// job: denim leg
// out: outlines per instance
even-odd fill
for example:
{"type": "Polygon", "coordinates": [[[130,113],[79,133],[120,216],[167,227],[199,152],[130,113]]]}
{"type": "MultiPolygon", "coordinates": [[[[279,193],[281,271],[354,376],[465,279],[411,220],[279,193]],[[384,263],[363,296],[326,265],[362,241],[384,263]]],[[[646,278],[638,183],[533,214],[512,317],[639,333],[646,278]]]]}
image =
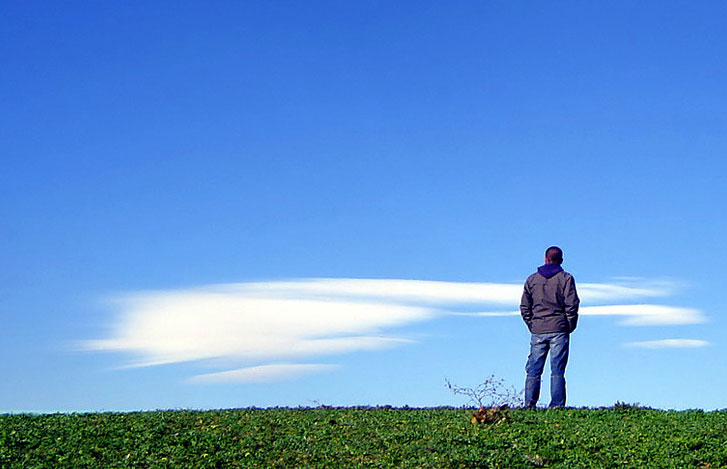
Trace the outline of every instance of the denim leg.
{"type": "Polygon", "coordinates": [[[546,358],[549,348],[549,341],[540,334],[531,334],[530,352],[526,366],[526,377],[524,403],[526,407],[534,408],[539,398],[540,390],[540,379],[545,363],[546,358]]]}
{"type": "Polygon", "coordinates": [[[566,384],[564,376],[569,354],[569,333],[555,334],[550,340],[551,354],[550,358],[551,362],[551,401],[549,407],[561,407],[565,406],[566,400],[566,384]]]}

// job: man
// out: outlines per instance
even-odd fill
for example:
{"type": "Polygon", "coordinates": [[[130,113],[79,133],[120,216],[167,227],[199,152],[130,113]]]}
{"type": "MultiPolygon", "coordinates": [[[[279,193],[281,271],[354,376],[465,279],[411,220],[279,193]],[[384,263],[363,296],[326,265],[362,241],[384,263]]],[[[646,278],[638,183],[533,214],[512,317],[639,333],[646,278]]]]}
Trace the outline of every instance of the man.
{"type": "Polygon", "coordinates": [[[526,367],[525,406],[529,408],[535,408],[540,395],[540,379],[548,352],[550,351],[551,371],[551,401],[549,407],[565,407],[566,393],[564,374],[568,358],[570,333],[575,330],[578,318],[579,301],[574,278],[562,269],[563,253],[559,247],[551,246],[545,252],[545,264],[539,267],[536,273],[529,276],[525,283],[520,307],[522,317],[531,332],[530,351],[526,367]]]}

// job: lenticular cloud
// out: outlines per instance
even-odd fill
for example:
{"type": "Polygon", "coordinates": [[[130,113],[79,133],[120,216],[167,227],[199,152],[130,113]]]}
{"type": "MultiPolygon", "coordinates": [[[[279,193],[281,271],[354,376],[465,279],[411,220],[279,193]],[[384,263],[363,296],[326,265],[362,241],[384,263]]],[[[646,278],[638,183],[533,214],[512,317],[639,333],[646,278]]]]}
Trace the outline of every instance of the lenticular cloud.
{"type": "Polygon", "coordinates": [[[90,342],[89,346],[99,349],[134,352],[142,358],[138,365],[150,365],[226,357],[255,360],[287,359],[319,355],[326,355],[363,350],[374,350],[402,343],[407,339],[381,334],[384,328],[426,319],[434,314],[429,308],[370,302],[299,298],[249,297],[236,292],[222,293],[204,290],[194,292],[153,294],[132,298],[122,302],[124,310],[112,338],[90,342]]]}
{"type": "MultiPolygon", "coordinates": [[[[379,350],[412,342],[401,330],[402,326],[482,306],[490,312],[464,314],[486,316],[516,315],[522,289],[520,284],[475,283],[390,279],[301,279],[287,281],[223,284],[187,289],[133,293],[112,299],[119,311],[108,338],[84,341],[81,346],[87,350],[124,352],[133,358],[129,366],[148,366],[193,361],[220,359],[245,364],[243,368],[201,375],[191,380],[200,383],[274,381],[333,369],[334,365],[315,363],[296,363],[302,360],[351,352],[379,350]]],[[[618,302],[663,296],[673,289],[672,284],[637,284],[578,284],[582,305],[593,304],[582,308],[582,314],[620,316],[624,325],[661,325],[690,324],[705,321],[699,310],[658,305],[612,304],[618,302]]]]}

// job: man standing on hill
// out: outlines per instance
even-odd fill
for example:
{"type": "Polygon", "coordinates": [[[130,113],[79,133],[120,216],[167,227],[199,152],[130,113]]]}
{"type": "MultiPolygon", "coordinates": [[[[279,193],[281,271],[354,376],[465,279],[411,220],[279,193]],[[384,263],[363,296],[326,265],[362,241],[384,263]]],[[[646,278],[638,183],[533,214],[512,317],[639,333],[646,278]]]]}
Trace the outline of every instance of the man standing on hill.
{"type": "Polygon", "coordinates": [[[545,264],[539,267],[536,273],[529,276],[525,283],[520,307],[522,317],[531,332],[530,351],[526,367],[525,398],[525,407],[535,408],[540,395],[540,379],[548,352],[550,350],[551,376],[551,401],[549,407],[565,407],[566,391],[564,375],[569,353],[569,336],[576,328],[578,317],[579,301],[574,278],[562,269],[563,253],[559,247],[551,246],[545,252],[545,264]]]}

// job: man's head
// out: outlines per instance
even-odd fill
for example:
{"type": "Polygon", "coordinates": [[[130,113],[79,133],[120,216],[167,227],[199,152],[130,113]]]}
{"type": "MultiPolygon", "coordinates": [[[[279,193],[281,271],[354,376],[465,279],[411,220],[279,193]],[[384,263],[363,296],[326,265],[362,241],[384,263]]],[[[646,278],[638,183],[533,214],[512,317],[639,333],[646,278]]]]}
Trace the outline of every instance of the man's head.
{"type": "Polygon", "coordinates": [[[551,246],[546,250],[545,255],[545,260],[546,264],[552,264],[550,263],[561,265],[563,261],[563,251],[559,247],[555,246],[551,246]]]}

